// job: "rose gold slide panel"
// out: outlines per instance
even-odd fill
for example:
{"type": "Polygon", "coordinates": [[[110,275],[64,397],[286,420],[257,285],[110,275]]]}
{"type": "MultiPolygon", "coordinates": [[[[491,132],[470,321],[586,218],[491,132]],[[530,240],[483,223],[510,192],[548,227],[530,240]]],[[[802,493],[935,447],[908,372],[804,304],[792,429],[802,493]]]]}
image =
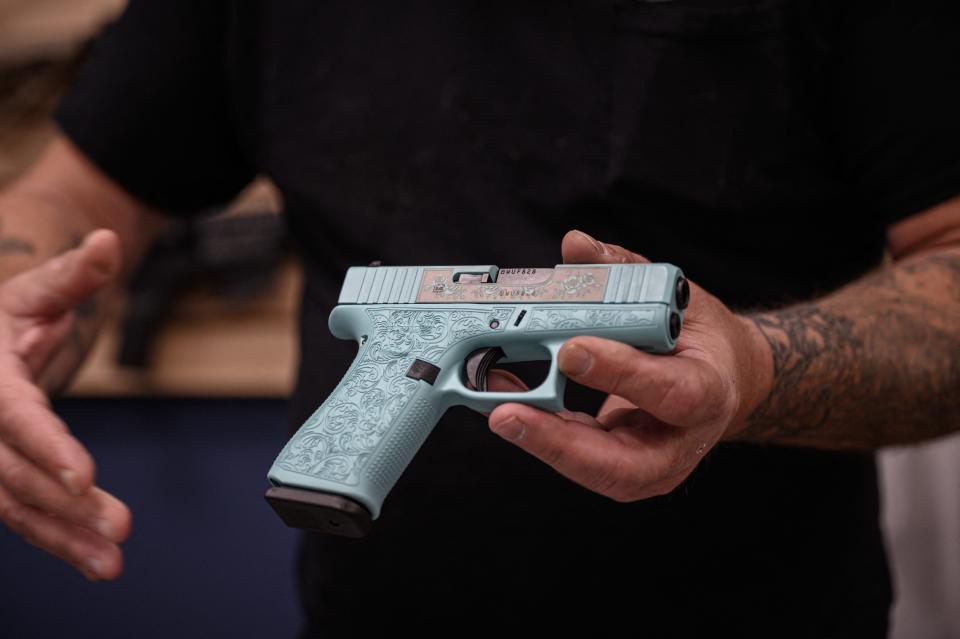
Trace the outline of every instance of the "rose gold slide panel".
{"type": "Polygon", "coordinates": [[[532,269],[503,269],[507,284],[498,277],[498,283],[453,282],[453,269],[440,269],[425,268],[416,300],[419,303],[456,303],[471,302],[482,303],[514,301],[557,302],[603,302],[610,271],[608,267],[590,267],[584,268],[532,269]]]}

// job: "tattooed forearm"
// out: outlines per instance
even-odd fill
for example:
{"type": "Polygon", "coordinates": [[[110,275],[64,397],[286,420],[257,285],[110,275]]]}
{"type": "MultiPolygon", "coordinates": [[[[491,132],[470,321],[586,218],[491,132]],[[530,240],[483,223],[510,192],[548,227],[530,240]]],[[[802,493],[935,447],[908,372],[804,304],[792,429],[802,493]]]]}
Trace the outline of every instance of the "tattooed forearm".
{"type": "Polygon", "coordinates": [[[738,435],[743,439],[833,447],[871,448],[929,438],[955,430],[960,423],[960,252],[946,252],[916,258],[873,274],[818,302],[751,316],[771,347],[773,358],[773,385],[770,393],[749,418],[747,427],[738,435]]]}

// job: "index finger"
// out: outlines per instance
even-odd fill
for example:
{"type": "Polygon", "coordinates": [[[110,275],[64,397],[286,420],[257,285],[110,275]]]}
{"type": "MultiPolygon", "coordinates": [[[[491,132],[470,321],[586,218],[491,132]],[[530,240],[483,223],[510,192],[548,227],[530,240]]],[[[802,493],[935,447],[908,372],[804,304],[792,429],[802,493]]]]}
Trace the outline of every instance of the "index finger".
{"type": "Polygon", "coordinates": [[[665,422],[677,426],[696,426],[723,414],[727,408],[723,403],[728,393],[715,391],[723,387],[722,380],[706,362],[691,357],[655,355],[643,352],[624,343],[592,336],[581,336],[569,339],[558,352],[558,364],[562,373],[577,383],[621,397],[665,422]]]}
{"type": "Polygon", "coordinates": [[[645,491],[673,475],[679,439],[675,438],[661,442],[655,446],[624,436],[622,432],[607,432],[598,423],[587,424],[578,419],[569,419],[522,404],[511,403],[501,405],[490,414],[490,428],[496,433],[547,464],[569,479],[591,490],[620,501],[634,500],[648,495],[645,491]]]}

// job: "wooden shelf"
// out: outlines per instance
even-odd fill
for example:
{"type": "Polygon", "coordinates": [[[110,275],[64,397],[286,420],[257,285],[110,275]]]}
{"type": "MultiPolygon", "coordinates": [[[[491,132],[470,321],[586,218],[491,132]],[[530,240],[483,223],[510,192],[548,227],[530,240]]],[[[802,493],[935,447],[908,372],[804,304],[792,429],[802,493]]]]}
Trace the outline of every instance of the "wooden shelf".
{"type": "Polygon", "coordinates": [[[302,277],[298,266],[291,260],[280,271],[272,291],[261,299],[245,304],[240,307],[202,292],[192,295],[178,304],[167,324],[157,336],[152,347],[149,367],[143,370],[120,367],[115,363],[120,337],[117,325],[122,314],[123,301],[119,302],[99,337],[90,356],[68,389],[69,396],[153,396],[157,395],[200,396],[287,397],[293,388],[297,353],[296,320],[302,277]]]}

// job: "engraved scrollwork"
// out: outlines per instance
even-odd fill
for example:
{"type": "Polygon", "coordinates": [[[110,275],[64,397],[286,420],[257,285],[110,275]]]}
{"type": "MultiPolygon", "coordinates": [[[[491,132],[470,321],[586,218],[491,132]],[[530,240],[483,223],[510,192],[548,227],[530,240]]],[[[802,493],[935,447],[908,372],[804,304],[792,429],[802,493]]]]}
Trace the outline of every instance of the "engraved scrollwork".
{"type": "Polygon", "coordinates": [[[433,362],[439,360],[446,349],[446,344],[435,344],[424,349],[421,354],[420,359],[433,362]]]}
{"type": "Polygon", "coordinates": [[[438,296],[447,297],[453,299],[462,299],[462,285],[448,280],[444,275],[437,275],[432,279],[427,281],[422,285],[421,290],[434,296],[438,296]]]}
{"type": "Polygon", "coordinates": [[[481,319],[475,316],[468,316],[457,321],[451,328],[451,332],[454,338],[458,341],[481,333],[489,329],[488,324],[481,319]]]}
{"type": "Polygon", "coordinates": [[[555,314],[549,318],[552,324],[556,329],[565,330],[569,330],[586,328],[589,324],[583,319],[570,316],[564,316],[561,314],[555,314]]]}
{"type": "Polygon", "coordinates": [[[383,418],[380,423],[381,426],[388,423],[397,417],[405,404],[405,398],[401,395],[393,395],[385,402],[382,413],[383,418]]]}
{"type": "Polygon", "coordinates": [[[608,328],[649,325],[655,322],[653,310],[641,309],[585,309],[571,308],[549,309],[534,309],[525,329],[530,332],[539,331],[566,330],[592,328],[608,328]]]}
{"type": "Polygon", "coordinates": [[[324,419],[324,428],[326,432],[333,433],[338,433],[348,428],[358,420],[360,412],[357,406],[352,403],[338,403],[333,406],[324,419]]]}
{"type": "Polygon", "coordinates": [[[383,378],[389,382],[405,374],[414,360],[413,356],[406,356],[408,357],[390,359],[384,368],[383,378]]]}
{"type": "Polygon", "coordinates": [[[349,477],[353,465],[351,461],[347,456],[340,454],[326,456],[318,460],[318,463],[312,468],[310,473],[334,481],[343,481],[349,477]]]}
{"type": "Polygon", "coordinates": [[[577,271],[557,281],[554,294],[560,297],[581,297],[594,290],[599,286],[594,276],[591,272],[577,271]]]}
{"type": "Polygon", "coordinates": [[[370,364],[357,366],[354,373],[344,385],[344,388],[348,395],[352,396],[358,393],[364,393],[374,388],[379,380],[382,373],[382,367],[370,364]]]}
{"type": "Polygon", "coordinates": [[[416,392],[425,383],[405,376],[415,358],[438,363],[444,352],[456,343],[484,332],[504,330],[513,312],[514,307],[497,307],[480,310],[452,309],[448,311],[377,308],[367,309],[373,329],[352,368],[327,400],[304,424],[277,459],[281,468],[348,485],[358,482],[358,474],[376,454],[384,436],[394,421],[401,416],[416,392]]]}
{"type": "Polygon", "coordinates": [[[399,396],[406,397],[407,394],[412,393],[418,383],[416,381],[404,376],[393,380],[388,384],[387,391],[390,396],[399,396]]]}
{"type": "Polygon", "coordinates": [[[417,324],[419,337],[426,341],[435,341],[440,339],[446,335],[447,326],[442,315],[438,313],[426,312],[419,315],[417,319],[417,324]]]}
{"type": "Polygon", "coordinates": [[[386,399],[385,393],[382,389],[376,388],[364,394],[360,400],[360,404],[362,411],[363,419],[376,421],[379,417],[386,399]]]}
{"type": "Polygon", "coordinates": [[[357,430],[347,433],[342,433],[337,441],[337,448],[347,455],[356,456],[362,453],[369,452],[373,450],[380,438],[380,435],[375,428],[366,430],[359,427],[357,430]]]}

